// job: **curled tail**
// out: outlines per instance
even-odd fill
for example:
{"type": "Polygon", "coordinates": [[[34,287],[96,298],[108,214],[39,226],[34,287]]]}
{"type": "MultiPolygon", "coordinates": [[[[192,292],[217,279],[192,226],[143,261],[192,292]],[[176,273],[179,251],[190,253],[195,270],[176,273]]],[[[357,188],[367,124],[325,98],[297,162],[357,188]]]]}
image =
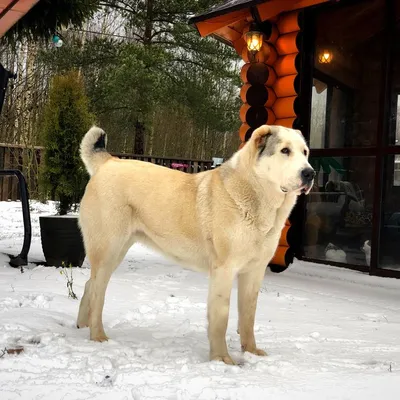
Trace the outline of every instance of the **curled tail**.
{"type": "Polygon", "coordinates": [[[84,164],[88,172],[91,176],[95,174],[99,167],[109,159],[111,158],[111,155],[107,152],[106,148],[107,138],[106,134],[100,127],[93,126],[85,135],[81,143],[80,148],[80,154],[84,164]]]}

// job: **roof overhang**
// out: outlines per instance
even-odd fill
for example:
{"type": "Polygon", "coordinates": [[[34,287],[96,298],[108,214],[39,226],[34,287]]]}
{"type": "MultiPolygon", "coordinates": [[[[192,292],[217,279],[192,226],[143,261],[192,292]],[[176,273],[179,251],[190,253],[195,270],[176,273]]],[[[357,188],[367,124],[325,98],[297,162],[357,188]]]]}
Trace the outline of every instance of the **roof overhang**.
{"type": "Polygon", "coordinates": [[[244,27],[248,26],[250,22],[255,21],[261,23],[268,20],[272,20],[281,13],[301,9],[319,4],[331,0],[229,0],[220,5],[215,6],[208,11],[192,18],[188,22],[195,25],[200,35],[204,37],[210,35],[220,40],[233,46],[238,39],[242,37],[244,27]]]}
{"type": "Polygon", "coordinates": [[[0,38],[20,19],[40,0],[0,0],[0,38]]]}

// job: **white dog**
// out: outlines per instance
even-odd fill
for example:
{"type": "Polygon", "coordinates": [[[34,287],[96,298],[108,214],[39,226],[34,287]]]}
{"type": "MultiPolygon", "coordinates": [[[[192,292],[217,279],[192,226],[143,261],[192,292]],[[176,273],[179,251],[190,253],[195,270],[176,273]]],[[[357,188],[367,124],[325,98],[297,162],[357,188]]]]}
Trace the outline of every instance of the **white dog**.
{"type": "Polygon", "coordinates": [[[80,206],[80,224],[88,257],[91,264],[91,277],[86,285],[78,316],[78,327],[90,327],[91,340],[102,341],[107,340],[102,323],[102,314],[106,288],[112,273],[118,266],[133,243],[140,242],[162,253],[187,267],[208,273],[210,278],[208,302],[208,334],[210,345],[210,359],[233,364],[227,348],[225,337],[227,327],[231,290],[234,279],[238,278],[239,328],[242,350],[265,356],[264,351],[257,348],[253,331],[258,292],[268,264],[275,253],[283,226],[299,195],[310,191],[315,173],[308,162],[309,150],[300,131],[277,126],[263,126],[256,129],[245,146],[217,169],[197,174],[189,174],[144,162],[114,158],[105,150],[106,134],[95,126],[85,136],[81,145],[81,156],[91,177],[80,206]]]}

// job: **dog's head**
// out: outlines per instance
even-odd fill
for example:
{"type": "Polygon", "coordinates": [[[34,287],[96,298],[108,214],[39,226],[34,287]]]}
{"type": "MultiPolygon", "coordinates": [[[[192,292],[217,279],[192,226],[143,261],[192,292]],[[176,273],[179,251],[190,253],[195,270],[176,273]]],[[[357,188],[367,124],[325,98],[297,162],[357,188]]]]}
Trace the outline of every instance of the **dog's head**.
{"type": "Polygon", "coordinates": [[[294,192],[298,195],[302,193],[309,194],[314,182],[315,172],[308,161],[309,149],[300,131],[280,126],[272,126],[264,125],[254,131],[249,141],[245,147],[249,146],[248,150],[250,153],[255,174],[261,179],[273,184],[277,190],[285,193],[294,192]]]}

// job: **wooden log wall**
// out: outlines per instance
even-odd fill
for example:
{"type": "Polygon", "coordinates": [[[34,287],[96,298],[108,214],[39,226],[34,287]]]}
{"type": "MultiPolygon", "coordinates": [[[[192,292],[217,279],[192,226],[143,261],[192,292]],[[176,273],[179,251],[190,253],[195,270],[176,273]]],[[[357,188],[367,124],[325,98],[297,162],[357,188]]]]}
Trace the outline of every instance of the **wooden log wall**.
{"type": "MultiPolygon", "coordinates": [[[[298,10],[281,15],[274,22],[270,22],[265,37],[266,42],[260,51],[254,56],[248,53],[244,39],[235,43],[235,48],[242,56],[245,63],[241,71],[241,77],[243,84],[240,94],[243,104],[240,110],[240,116],[242,123],[239,132],[242,147],[256,128],[264,124],[271,124],[294,128],[298,128],[297,119],[299,111],[298,97],[299,91],[299,82],[301,30],[298,10]]],[[[289,219],[282,232],[279,246],[270,264],[285,268],[293,262],[294,255],[291,246],[293,242],[294,230],[289,219]]],[[[263,28],[269,24],[264,23],[263,28]]]]}

